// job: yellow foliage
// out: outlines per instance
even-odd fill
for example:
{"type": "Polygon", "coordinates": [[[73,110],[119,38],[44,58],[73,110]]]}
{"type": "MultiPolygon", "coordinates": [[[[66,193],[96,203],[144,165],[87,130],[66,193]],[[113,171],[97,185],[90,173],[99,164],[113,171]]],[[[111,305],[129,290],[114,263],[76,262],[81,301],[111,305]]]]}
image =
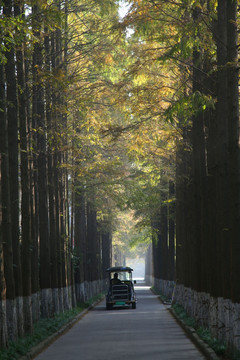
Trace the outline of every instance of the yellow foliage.
{"type": "Polygon", "coordinates": [[[110,65],[113,63],[113,58],[111,54],[107,54],[105,57],[105,64],[110,65]]]}

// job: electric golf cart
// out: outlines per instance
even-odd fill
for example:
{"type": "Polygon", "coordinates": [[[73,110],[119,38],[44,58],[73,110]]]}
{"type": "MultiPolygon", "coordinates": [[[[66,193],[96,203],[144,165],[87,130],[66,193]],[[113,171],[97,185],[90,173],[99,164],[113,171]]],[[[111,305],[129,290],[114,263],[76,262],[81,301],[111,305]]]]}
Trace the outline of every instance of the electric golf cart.
{"type": "Polygon", "coordinates": [[[129,267],[120,266],[116,267],[111,267],[106,270],[108,274],[109,280],[109,287],[108,291],[106,295],[106,309],[109,310],[115,305],[117,306],[132,305],[132,309],[136,309],[136,296],[132,279],[132,271],[134,270],[129,267]]]}

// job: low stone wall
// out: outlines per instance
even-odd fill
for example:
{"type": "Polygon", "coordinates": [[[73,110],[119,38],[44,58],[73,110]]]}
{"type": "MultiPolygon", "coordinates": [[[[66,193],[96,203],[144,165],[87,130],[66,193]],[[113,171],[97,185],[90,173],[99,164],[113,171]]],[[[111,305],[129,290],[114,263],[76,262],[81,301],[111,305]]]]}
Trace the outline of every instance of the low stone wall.
{"type": "Polygon", "coordinates": [[[38,292],[28,297],[22,297],[12,300],[0,300],[0,348],[3,348],[7,346],[8,341],[13,341],[17,340],[19,336],[23,336],[25,331],[30,329],[32,324],[39,320],[42,317],[51,317],[55,314],[69,310],[76,306],[77,302],[86,302],[98,294],[105,292],[106,288],[106,280],[98,280],[90,282],[85,281],[84,283],[62,288],[47,289],[43,289],[38,292]]]}
{"type": "Polygon", "coordinates": [[[76,301],[82,303],[87,301],[97,295],[103,292],[105,292],[107,287],[106,280],[102,279],[104,280],[97,280],[90,282],[85,281],[85,282],[78,284],[75,285],[76,289],[76,301]]]}
{"type": "Polygon", "coordinates": [[[153,286],[162,294],[166,297],[170,299],[172,298],[173,291],[174,289],[175,283],[174,281],[170,281],[154,278],[153,279],[153,286]]]}
{"type": "Polygon", "coordinates": [[[198,292],[181,284],[176,284],[173,282],[154,278],[154,287],[158,290],[165,296],[172,300],[172,302],[183,306],[189,316],[195,319],[197,326],[205,327],[210,329],[211,335],[227,345],[228,350],[232,353],[240,351],[240,304],[234,304],[230,299],[216,298],[210,296],[210,294],[202,292],[198,292]]]}

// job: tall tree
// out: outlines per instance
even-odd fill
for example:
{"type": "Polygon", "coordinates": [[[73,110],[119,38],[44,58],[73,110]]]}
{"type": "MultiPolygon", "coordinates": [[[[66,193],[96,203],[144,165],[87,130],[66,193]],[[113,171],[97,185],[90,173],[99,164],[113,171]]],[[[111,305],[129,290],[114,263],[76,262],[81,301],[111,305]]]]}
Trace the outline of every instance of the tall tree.
{"type": "Polygon", "coordinates": [[[226,66],[227,62],[227,1],[218,1],[217,54],[218,63],[217,76],[217,99],[216,114],[217,118],[216,151],[216,167],[217,171],[216,192],[216,200],[218,205],[216,222],[217,230],[217,247],[219,250],[218,262],[217,266],[218,270],[221,274],[218,285],[218,296],[224,295],[228,297],[229,285],[229,264],[230,258],[229,247],[228,245],[230,241],[229,235],[229,216],[232,216],[229,212],[229,203],[227,197],[228,195],[226,191],[228,184],[227,178],[228,178],[228,125],[227,121],[228,116],[227,83],[227,70],[226,66]]]}
{"type": "Polygon", "coordinates": [[[229,190],[229,203],[230,201],[229,211],[231,215],[229,227],[231,232],[232,245],[230,250],[231,252],[232,260],[230,274],[230,279],[232,282],[230,298],[235,302],[240,302],[240,292],[239,283],[237,280],[237,275],[239,272],[239,263],[237,259],[240,252],[239,242],[237,240],[237,234],[239,234],[239,206],[240,208],[239,199],[239,121],[239,94],[238,87],[239,89],[238,44],[237,10],[238,2],[235,0],[233,1],[227,1],[227,49],[228,51],[227,56],[228,68],[227,66],[228,82],[228,133],[229,137],[228,144],[228,154],[229,158],[228,162],[229,190]]]}
{"type": "Polygon", "coordinates": [[[50,251],[48,225],[48,203],[47,199],[48,195],[47,182],[47,172],[46,149],[46,129],[44,105],[44,89],[42,81],[41,73],[43,70],[43,52],[41,34],[42,23],[38,20],[41,19],[41,8],[34,4],[32,10],[33,12],[33,30],[37,40],[34,46],[33,61],[33,66],[36,84],[34,84],[33,113],[34,123],[36,124],[37,138],[37,172],[38,176],[37,180],[38,188],[38,203],[39,225],[39,235],[40,251],[39,255],[40,263],[40,284],[42,300],[42,315],[45,317],[49,316],[50,307],[49,306],[51,294],[50,295],[51,287],[50,251]]]}
{"type": "MultiPolygon", "coordinates": [[[[18,100],[19,127],[20,143],[20,159],[21,163],[20,167],[21,171],[21,236],[22,240],[21,244],[22,276],[24,280],[22,284],[23,304],[24,332],[31,333],[32,331],[32,319],[31,296],[31,252],[30,215],[30,197],[29,174],[28,139],[27,135],[28,131],[27,126],[27,100],[24,69],[24,50],[20,43],[16,52],[17,66],[18,100]]],[[[23,16],[23,7],[15,4],[14,11],[15,16],[23,16]]]]}
{"type": "MultiPolygon", "coordinates": [[[[16,300],[15,296],[21,296],[21,270],[19,244],[19,205],[18,182],[18,130],[17,107],[16,87],[15,66],[14,49],[11,45],[6,54],[5,77],[6,94],[5,113],[5,120],[3,128],[5,135],[3,138],[4,154],[2,161],[3,168],[2,171],[2,179],[3,207],[4,211],[3,218],[3,232],[6,236],[3,249],[4,253],[4,264],[7,293],[7,320],[10,324],[8,330],[10,339],[15,340],[17,336],[16,300]]],[[[7,20],[12,17],[12,0],[5,2],[3,13],[7,20]]],[[[18,331],[22,334],[21,325],[18,331]]],[[[7,48],[9,46],[6,42],[7,48]]]]}
{"type": "MultiPolygon", "coordinates": [[[[4,174],[4,170],[3,163],[7,161],[6,156],[6,145],[5,147],[6,136],[3,131],[0,134],[0,311],[1,315],[0,334],[0,348],[4,348],[7,344],[7,334],[6,311],[6,285],[4,271],[3,243],[7,238],[7,234],[3,233],[4,225],[3,221],[4,219],[4,204],[2,194],[2,189],[5,190],[2,186],[2,178],[4,174]]],[[[6,118],[4,108],[5,110],[5,88],[4,69],[3,64],[0,64],[0,106],[1,110],[0,115],[0,128],[6,130],[6,126],[5,121],[6,118]]]]}
{"type": "MultiPolygon", "coordinates": [[[[193,279],[193,285],[196,290],[201,291],[202,289],[201,278],[202,270],[202,256],[204,249],[202,245],[204,241],[203,231],[204,225],[204,208],[206,207],[204,202],[205,198],[206,167],[205,160],[205,144],[204,121],[203,112],[199,111],[193,116],[193,120],[191,139],[193,151],[192,157],[193,179],[193,192],[194,196],[193,203],[193,219],[194,223],[193,227],[194,231],[192,235],[194,244],[191,246],[194,247],[193,257],[194,255],[193,264],[195,262],[193,279]]],[[[193,81],[192,88],[193,95],[197,98],[202,91],[203,85],[202,77],[203,69],[202,51],[199,45],[195,45],[193,51],[193,64],[192,77],[193,81]]],[[[201,17],[201,9],[197,5],[193,11],[193,20],[196,27],[196,36],[200,37],[199,30],[199,24],[201,17]]]]}

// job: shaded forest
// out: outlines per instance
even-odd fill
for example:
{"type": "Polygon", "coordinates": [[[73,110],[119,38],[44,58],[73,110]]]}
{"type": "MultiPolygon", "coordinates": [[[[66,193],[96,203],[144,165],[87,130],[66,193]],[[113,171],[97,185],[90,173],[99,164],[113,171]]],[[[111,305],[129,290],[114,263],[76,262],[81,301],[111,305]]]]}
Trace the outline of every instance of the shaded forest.
{"type": "Polygon", "coordinates": [[[1,2],[0,23],[1,30],[0,63],[0,340],[0,348],[8,347],[8,342],[33,332],[33,323],[42,317],[47,318],[71,308],[105,290],[105,269],[113,263],[120,265],[127,247],[140,244],[147,255],[147,279],[166,295],[178,303],[202,325],[210,328],[212,335],[227,344],[229,351],[240,351],[239,333],[240,329],[240,261],[240,235],[239,120],[239,10],[237,0],[184,0],[174,1],[144,0],[120,1],[82,0],[20,1],[6,0],[1,2]]]}

